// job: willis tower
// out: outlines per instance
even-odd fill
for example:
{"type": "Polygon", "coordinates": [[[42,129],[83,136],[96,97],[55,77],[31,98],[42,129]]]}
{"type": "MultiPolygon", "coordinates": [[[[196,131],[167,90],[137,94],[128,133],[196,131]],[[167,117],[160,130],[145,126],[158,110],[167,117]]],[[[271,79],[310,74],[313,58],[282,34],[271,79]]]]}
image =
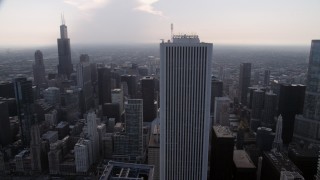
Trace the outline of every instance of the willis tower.
{"type": "Polygon", "coordinates": [[[67,26],[65,25],[65,21],[63,16],[62,18],[62,24],[60,27],[60,32],[61,38],[59,39],[57,39],[58,47],[59,64],[58,65],[58,75],[61,77],[69,79],[70,77],[70,75],[73,71],[73,66],[71,61],[71,57],[70,40],[68,37],[67,30],[67,26]]]}

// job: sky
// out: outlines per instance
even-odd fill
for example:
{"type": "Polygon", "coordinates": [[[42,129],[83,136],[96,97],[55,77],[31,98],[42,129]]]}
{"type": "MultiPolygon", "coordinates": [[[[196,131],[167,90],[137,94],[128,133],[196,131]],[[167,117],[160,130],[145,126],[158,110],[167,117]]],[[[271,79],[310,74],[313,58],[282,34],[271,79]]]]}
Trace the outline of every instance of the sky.
{"type": "Polygon", "coordinates": [[[61,23],[61,14],[64,14],[65,19],[71,44],[89,45],[94,44],[128,44],[159,43],[161,39],[169,39],[171,34],[170,23],[174,24],[174,34],[198,34],[202,42],[210,42],[215,44],[256,45],[309,45],[312,39],[320,38],[320,0],[315,0],[0,0],[0,47],[25,46],[41,46],[56,45],[56,40],[59,36],[59,27],[61,23]]]}

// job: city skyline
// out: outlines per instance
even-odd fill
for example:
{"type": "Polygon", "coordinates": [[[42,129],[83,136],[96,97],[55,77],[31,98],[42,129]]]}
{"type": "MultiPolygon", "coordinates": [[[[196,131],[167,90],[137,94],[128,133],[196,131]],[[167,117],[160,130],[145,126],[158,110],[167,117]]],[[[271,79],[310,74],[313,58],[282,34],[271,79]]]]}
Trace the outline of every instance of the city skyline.
{"type": "Polygon", "coordinates": [[[31,0],[27,2],[20,2],[16,0],[7,1],[3,0],[0,4],[0,21],[7,25],[2,28],[0,38],[2,42],[1,46],[11,47],[20,46],[40,46],[53,45],[58,35],[56,26],[61,24],[60,14],[65,14],[66,24],[69,28],[72,44],[124,44],[147,43],[159,43],[159,39],[170,37],[170,24],[174,23],[174,34],[188,34],[193,33],[200,34],[205,41],[217,44],[237,44],[292,45],[308,45],[311,39],[316,39],[320,34],[317,30],[320,26],[316,23],[320,13],[316,10],[320,3],[315,0],[304,2],[296,0],[292,1],[287,0],[280,2],[257,2],[250,0],[243,0],[235,2],[227,1],[199,1],[195,7],[193,1],[179,1],[173,2],[166,0],[133,0],[129,1],[101,0],[85,0],[81,1],[67,0],[52,1],[46,0],[31,0]],[[172,7],[180,7],[183,2],[183,8],[178,9],[172,7]]]}

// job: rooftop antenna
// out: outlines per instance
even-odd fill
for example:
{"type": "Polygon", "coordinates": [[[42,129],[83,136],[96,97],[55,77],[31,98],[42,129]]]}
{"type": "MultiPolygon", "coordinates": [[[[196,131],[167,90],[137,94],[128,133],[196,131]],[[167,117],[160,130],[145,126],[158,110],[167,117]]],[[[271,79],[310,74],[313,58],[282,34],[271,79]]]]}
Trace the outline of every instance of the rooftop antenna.
{"type": "Polygon", "coordinates": [[[62,25],[65,25],[65,22],[64,13],[61,13],[61,21],[62,25]]]}
{"type": "Polygon", "coordinates": [[[173,23],[171,23],[171,40],[173,43],[173,23]]]}

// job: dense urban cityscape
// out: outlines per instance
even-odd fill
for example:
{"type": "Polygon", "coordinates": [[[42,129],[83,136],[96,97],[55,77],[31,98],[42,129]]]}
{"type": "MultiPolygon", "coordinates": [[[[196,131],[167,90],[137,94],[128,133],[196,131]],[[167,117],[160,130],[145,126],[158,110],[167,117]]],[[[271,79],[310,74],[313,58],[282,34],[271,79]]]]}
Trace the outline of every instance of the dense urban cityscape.
{"type": "Polygon", "coordinates": [[[320,40],[310,40],[312,46],[244,46],[220,45],[200,40],[201,34],[175,34],[171,23],[171,37],[159,40],[159,44],[149,44],[114,46],[100,46],[72,45],[65,19],[62,14],[57,47],[45,46],[41,49],[23,48],[0,48],[0,179],[60,179],[141,180],[265,180],[320,180],[320,40]]]}

